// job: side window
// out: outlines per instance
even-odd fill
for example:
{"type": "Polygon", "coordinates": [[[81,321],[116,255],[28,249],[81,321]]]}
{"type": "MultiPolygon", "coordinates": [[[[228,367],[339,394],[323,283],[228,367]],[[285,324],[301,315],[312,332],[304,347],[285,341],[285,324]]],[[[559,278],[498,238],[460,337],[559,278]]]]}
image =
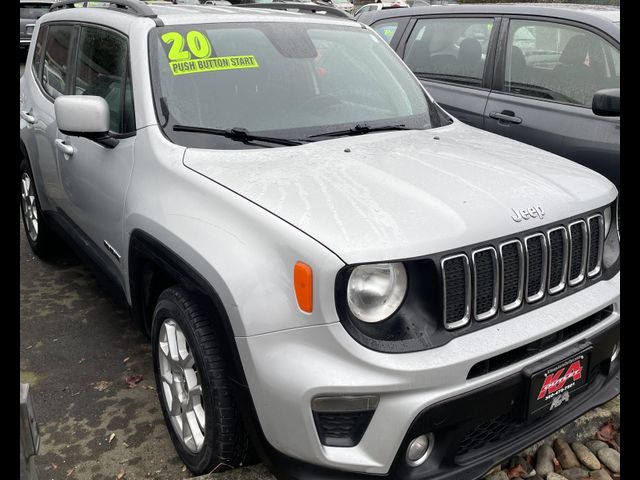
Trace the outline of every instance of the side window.
{"type": "Polygon", "coordinates": [[[418,20],[407,43],[405,56],[404,60],[414,73],[420,77],[452,83],[475,86],[481,86],[489,42],[494,22],[493,18],[439,18],[418,20]]]}
{"type": "Polygon", "coordinates": [[[42,62],[42,54],[44,49],[44,45],[46,40],[48,25],[45,24],[40,27],[35,47],[32,64],[33,73],[36,78],[39,78],[40,73],[40,69],[42,62]]]}
{"type": "Polygon", "coordinates": [[[510,20],[507,54],[505,69],[504,88],[506,92],[542,99],[590,107],[594,93],[598,90],[606,88],[620,88],[620,61],[619,50],[599,36],[587,30],[557,23],[520,20],[510,20]]]}
{"type": "Polygon", "coordinates": [[[51,97],[55,98],[65,93],[67,82],[67,73],[71,48],[71,40],[73,27],[70,25],[50,25],[46,39],[46,46],[43,63],[41,82],[44,89],[51,97]]]}
{"type": "Polygon", "coordinates": [[[379,35],[388,43],[390,43],[394,36],[398,28],[399,22],[395,21],[386,21],[384,22],[378,23],[373,26],[374,31],[379,35]]]}
{"type": "MultiPolygon", "coordinates": [[[[126,126],[124,108],[133,108],[132,101],[127,102],[124,88],[126,78],[128,45],[125,37],[113,31],[92,27],[83,27],[80,33],[74,91],[75,95],[94,95],[103,97],[109,106],[110,114],[110,130],[116,133],[126,133],[131,125],[126,126]]],[[[131,117],[133,113],[128,111],[126,116],[131,117]]]]}

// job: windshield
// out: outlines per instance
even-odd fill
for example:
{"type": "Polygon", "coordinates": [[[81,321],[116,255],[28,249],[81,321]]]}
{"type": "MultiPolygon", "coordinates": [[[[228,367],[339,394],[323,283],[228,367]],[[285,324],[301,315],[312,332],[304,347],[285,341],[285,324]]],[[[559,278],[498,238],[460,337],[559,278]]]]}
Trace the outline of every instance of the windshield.
{"type": "Polygon", "coordinates": [[[360,133],[389,125],[420,129],[440,126],[440,117],[417,81],[377,35],[361,27],[290,23],[243,23],[239,24],[192,25],[157,28],[150,33],[150,52],[157,117],[166,134],[172,141],[181,145],[224,149],[255,148],[256,144],[242,143],[223,136],[185,130],[177,126],[191,126],[209,129],[243,129],[252,134],[305,141],[324,139],[321,134],[354,128],[360,133]]]}

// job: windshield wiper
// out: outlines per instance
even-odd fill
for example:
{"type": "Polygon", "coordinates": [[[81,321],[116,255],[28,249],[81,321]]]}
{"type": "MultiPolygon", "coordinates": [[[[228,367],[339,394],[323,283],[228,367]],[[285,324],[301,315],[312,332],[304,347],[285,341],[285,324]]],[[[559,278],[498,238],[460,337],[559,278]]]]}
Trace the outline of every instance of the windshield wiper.
{"type": "Polygon", "coordinates": [[[172,130],[176,131],[211,134],[223,136],[232,140],[246,142],[255,141],[259,141],[288,146],[302,145],[301,141],[285,139],[286,138],[273,137],[256,135],[252,134],[243,128],[235,127],[228,129],[221,129],[181,125],[174,125],[172,130]]]}
{"type": "Polygon", "coordinates": [[[373,127],[368,125],[365,123],[360,123],[348,129],[312,135],[306,138],[329,137],[351,135],[358,135],[373,132],[400,130],[412,130],[412,128],[407,127],[403,124],[377,126],[373,127]]]}

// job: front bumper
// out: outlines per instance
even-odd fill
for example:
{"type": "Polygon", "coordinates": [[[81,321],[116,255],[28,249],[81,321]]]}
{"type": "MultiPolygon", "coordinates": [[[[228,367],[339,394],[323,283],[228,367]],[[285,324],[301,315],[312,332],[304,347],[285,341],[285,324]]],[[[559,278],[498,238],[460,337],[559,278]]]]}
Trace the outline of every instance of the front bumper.
{"type": "Polygon", "coordinates": [[[353,478],[378,477],[412,479],[472,479],[480,476],[495,463],[526,447],[592,408],[614,397],[619,390],[618,363],[610,365],[609,356],[619,337],[619,274],[610,280],[601,282],[552,304],[456,339],[437,349],[407,354],[382,354],[356,344],[339,324],[299,329],[236,339],[259,423],[259,434],[265,441],[264,449],[278,478],[353,478]],[[563,406],[535,422],[522,421],[521,414],[525,385],[521,370],[534,363],[568,355],[568,350],[589,341],[594,347],[588,388],[572,398],[569,409],[563,406]],[[320,443],[310,406],[312,399],[320,395],[360,395],[379,394],[380,402],[360,442],[354,447],[329,447],[320,443]],[[485,374],[470,378],[469,373],[478,362],[509,352],[587,319],[610,306],[614,307],[607,316],[567,339],[535,354],[485,374]],[[418,434],[435,433],[435,448],[428,460],[421,467],[409,468],[403,460],[408,442],[418,434]],[[478,428],[499,433],[489,442],[477,442],[473,432],[478,428]]]}

